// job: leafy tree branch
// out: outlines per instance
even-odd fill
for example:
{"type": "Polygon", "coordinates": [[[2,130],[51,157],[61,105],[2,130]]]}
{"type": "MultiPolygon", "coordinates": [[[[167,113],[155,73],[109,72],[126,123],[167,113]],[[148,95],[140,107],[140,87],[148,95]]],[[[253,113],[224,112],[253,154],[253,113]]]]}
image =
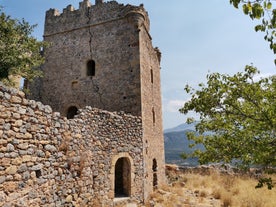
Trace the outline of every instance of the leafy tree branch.
{"type": "MultiPolygon", "coordinates": [[[[254,66],[246,66],[244,72],[240,72],[232,76],[216,73],[207,75],[207,85],[199,84],[199,89],[196,90],[186,85],[185,91],[193,97],[186,102],[180,112],[186,114],[192,110],[200,114],[200,121],[196,126],[196,132],[188,134],[188,138],[195,141],[196,144],[202,143],[205,147],[205,151],[195,151],[191,156],[198,157],[201,164],[211,162],[234,163],[240,166],[247,168],[251,166],[258,166],[264,168],[276,167],[276,150],[275,146],[276,140],[276,79],[274,76],[258,80],[254,80],[254,76],[259,72],[254,66]]],[[[188,121],[192,122],[194,118],[189,118],[188,121]]]]}
{"type": "MultiPolygon", "coordinates": [[[[239,8],[241,6],[244,13],[244,14],[249,16],[252,20],[256,19],[259,20],[259,25],[258,23],[255,27],[255,31],[260,31],[265,33],[264,39],[269,42],[270,49],[272,50],[275,55],[276,53],[276,42],[275,44],[276,33],[275,28],[276,30],[276,17],[275,0],[257,0],[253,1],[249,0],[230,0],[230,4],[232,4],[235,8],[239,8]]],[[[276,65],[276,58],[274,61],[276,65]]]]}
{"type": "Polygon", "coordinates": [[[45,61],[41,54],[41,51],[46,44],[44,42],[36,40],[31,34],[36,25],[31,25],[27,22],[24,19],[20,21],[12,18],[4,13],[0,6],[0,80],[6,83],[12,85],[12,81],[11,77],[16,76],[20,76],[27,79],[31,81],[36,77],[41,76],[41,71],[36,69],[45,61]]]}

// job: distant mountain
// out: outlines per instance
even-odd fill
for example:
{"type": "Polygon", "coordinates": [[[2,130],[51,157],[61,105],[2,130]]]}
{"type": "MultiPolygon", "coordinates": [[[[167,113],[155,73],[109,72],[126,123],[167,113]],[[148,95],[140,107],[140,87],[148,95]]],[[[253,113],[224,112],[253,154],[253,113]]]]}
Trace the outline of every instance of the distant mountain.
{"type": "MultiPolygon", "coordinates": [[[[190,131],[194,131],[195,127],[195,124],[189,124],[191,125],[186,124],[182,124],[174,128],[168,129],[164,131],[165,156],[165,159],[166,163],[181,165],[189,166],[193,166],[198,165],[197,159],[193,159],[189,158],[190,159],[183,160],[180,156],[183,152],[187,153],[191,153],[193,149],[189,148],[189,144],[193,143],[193,141],[188,140],[186,134],[186,133],[190,131]]],[[[202,149],[205,148],[201,145],[200,145],[196,147],[202,149]]]]}
{"type": "Polygon", "coordinates": [[[195,130],[195,125],[198,123],[196,122],[191,124],[184,123],[177,126],[173,128],[166,129],[165,128],[164,133],[172,132],[175,132],[189,130],[195,130]]]}

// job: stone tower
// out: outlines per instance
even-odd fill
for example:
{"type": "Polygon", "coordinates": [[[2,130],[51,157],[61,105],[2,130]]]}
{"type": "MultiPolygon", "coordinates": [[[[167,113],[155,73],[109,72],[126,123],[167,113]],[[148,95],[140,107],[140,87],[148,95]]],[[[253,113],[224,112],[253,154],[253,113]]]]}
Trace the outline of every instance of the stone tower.
{"type": "Polygon", "coordinates": [[[143,136],[144,182],[143,196],[146,200],[155,187],[165,182],[164,157],[164,147],[162,121],[161,90],[160,83],[160,61],[161,55],[160,51],[152,46],[151,37],[149,31],[150,27],[148,15],[142,5],[138,6],[125,5],[112,1],[106,3],[101,0],[96,0],[95,5],[90,4],[89,0],[83,0],[79,5],[79,9],[74,9],[70,4],[60,13],[55,9],[51,9],[46,12],[44,39],[50,46],[44,51],[45,63],[42,67],[44,73],[43,77],[30,86],[31,93],[30,97],[50,106],[68,118],[73,118],[79,108],[90,106],[110,111],[123,111],[142,118],[143,136]]]}

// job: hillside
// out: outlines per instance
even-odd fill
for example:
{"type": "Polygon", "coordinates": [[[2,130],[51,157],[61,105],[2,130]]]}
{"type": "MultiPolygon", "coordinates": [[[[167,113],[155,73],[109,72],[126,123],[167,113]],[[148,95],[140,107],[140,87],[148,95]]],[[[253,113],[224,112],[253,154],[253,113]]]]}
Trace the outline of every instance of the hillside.
{"type": "MultiPolygon", "coordinates": [[[[165,153],[165,157],[166,163],[181,165],[190,166],[194,166],[198,164],[196,159],[188,158],[190,159],[184,160],[183,160],[180,156],[182,152],[189,153],[193,150],[189,148],[189,144],[193,143],[187,139],[186,133],[194,130],[194,124],[190,125],[186,124],[182,124],[174,128],[165,130],[164,133],[165,153]]],[[[203,148],[203,146],[198,146],[198,148],[203,148]]]]}

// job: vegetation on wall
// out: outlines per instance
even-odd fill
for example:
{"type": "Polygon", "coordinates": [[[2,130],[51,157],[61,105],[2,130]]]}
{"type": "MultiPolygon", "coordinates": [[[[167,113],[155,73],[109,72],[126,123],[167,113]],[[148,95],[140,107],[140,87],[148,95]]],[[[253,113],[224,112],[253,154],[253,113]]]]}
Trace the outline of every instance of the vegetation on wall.
{"type": "Polygon", "coordinates": [[[14,19],[4,13],[0,7],[0,81],[2,81],[9,85],[13,85],[12,77],[19,76],[27,79],[31,81],[36,77],[41,76],[41,71],[35,70],[43,63],[44,59],[41,54],[42,50],[45,45],[45,43],[34,38],[31,34],[36,25],[31,25],[23,19],[24,20],[20,20],[14,19]]]}

